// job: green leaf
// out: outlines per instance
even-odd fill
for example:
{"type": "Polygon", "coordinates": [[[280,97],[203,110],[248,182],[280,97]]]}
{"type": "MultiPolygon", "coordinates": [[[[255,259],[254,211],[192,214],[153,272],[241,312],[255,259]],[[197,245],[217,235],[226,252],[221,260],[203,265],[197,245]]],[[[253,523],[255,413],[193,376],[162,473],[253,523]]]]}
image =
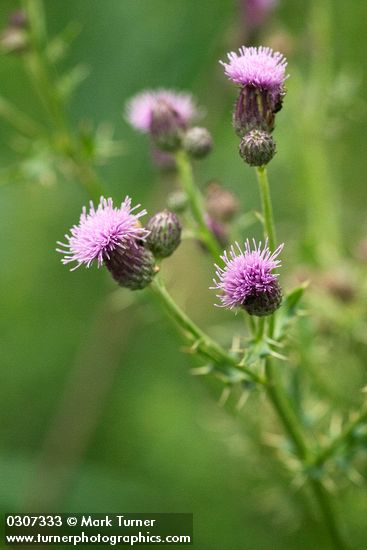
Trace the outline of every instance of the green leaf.
{"type": "Polygon", "coordinates": [[[297,287],[290,292],[285,298],[281,307],[276,317],[276,324],[275,328],[274,339],[278,341],[283,339],[286,335],[287,331],[289,327],[295,319],[300,313],[300,302],[303,296],[304,292],[308,285],[308,282],[304,282],[301,286],[297,287]]]}
{"type": "Polygon", "coordinates": [[[63,75],[59,80],[57,84],[58,90],[60,94],[63,99],[68,99],[73,93],[80,84],[88,77],[89,73],[89,68],[84,65],[77,65],[68,72],[63,75]]]}

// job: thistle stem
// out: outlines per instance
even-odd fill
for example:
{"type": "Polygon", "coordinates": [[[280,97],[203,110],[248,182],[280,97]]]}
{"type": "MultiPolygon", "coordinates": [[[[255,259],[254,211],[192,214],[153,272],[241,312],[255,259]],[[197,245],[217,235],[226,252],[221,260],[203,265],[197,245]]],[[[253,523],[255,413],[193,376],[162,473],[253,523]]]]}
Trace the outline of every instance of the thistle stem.
{"type": "Polygon", "coordinates": [[[276,236],[273,215],[271,199],[266,167],[264,166],[256,168],[256,173],[260,192],[262,207],[265,239],[267,237],[270,250],[273,251],[275,250],[276,242],[276,236]]]}
{"type": "Polygon", "coordinates": [[[42,0],[23,0],[23,6],[27,13],[29,23],[31,47],[30,51],[23,56],[26,69],[35,89],[47,112],[53,128],[54,133],[55,145],[64,157],[70,162],[76,178],[82,185],[93,200],[99,200],[100,196],[105,194],[104,188],[92,166],[81,155],[78,142],[70,129],[64,108],[63,102],[56,84],[56,75],[50,73],[50,65],[45,54],[47,43],[47,35],[44,8],[42,0]]]}
{"type": "Polygon", "coordinates": [[[316,497],[326,525],[334,548],[337,550],[347,550],[347,546],[344,541],[340,533],[336,518],[327,492],[320,480],[316,479],[311,479],[311,484],[315,497],[316,497]]]}
{"type": "Polygon", "coordinates": [[[202,196],[199,190],[196,186],[194,180],[191,163],[186,153],[182,150],[177,152],[175,156],[182,186],[188,198],[193,217],[198,227],[200,237],[203,242],[216,261],[220,260],[221,250],[215,237],[208,227],[205,218],[205,213],[202,196]]]}
{"type": "Polygon", "coordinates": [[[294,412],[284,392],[282,387],[279,383],[277,374],[273,364],[270,358],[265,359],[265,370],[267,378],[267,385],[266,387],[267,395],[291,440],[300,459],[307,461],[309,456],[308,447],[294,412]]]}
{"type": "Polygon", "coordinates": [[[169,315],[179,326],[187,338],[196,346],[197,352],[213,361],[219,371],[224,366],[230,366],[235,369],[240,373],[245,374],[255,382],[260,384],[264,384],[264,379],[249,368],[245,366],[239,365],[239,361],[200,329],[176,303],[167,290],[162,279],[158,276],[156,276],[150,287],[154,293],[159,299],[162,305],[169,315]]]}
{"type": "MultiPolygon", "coordinates": [[[[302,463],[309,465],[312,463],[312,455],[297,416],[294,411],[285,393],[273,364],[270,358],[265,358],[265,370],[267,381],[265,388],[269,399],[285,430],[293,444],[297,455],[302,463]]],[[[347,550],[339,532],[337,521],[326,490],[319,479],[312,478],[309,474],[309,481],[323,517],[335,550],[347,550]]],[[[272,206],[266,167],[263,166],[256,169],[257,176],[261,198],[264,229],[265,236],[268,240],[270,250],[274,250],[276,245],[276,237],[273,217],[272,206]]],[[[274,328],[275,314],[268,318],[268,333],[271,338],[274,328]]]]}

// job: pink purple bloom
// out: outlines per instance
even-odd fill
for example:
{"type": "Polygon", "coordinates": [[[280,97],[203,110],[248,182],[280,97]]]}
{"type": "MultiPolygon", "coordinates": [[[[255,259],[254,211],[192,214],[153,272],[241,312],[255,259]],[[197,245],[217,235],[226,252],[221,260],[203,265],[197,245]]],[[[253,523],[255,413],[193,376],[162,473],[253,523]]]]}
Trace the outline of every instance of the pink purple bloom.
{"type": "Polygon", "coordinates": [[[72,270],[84,264],[88,267],[96,260],[99,267],[110,258],[114,250],[123,250],[136,245],[136,239],[144,240],[148,233],[139,223],[139,218],[146,214],[145,210],[135,213],[140,206],[131,207],[131,199],[127,196],[119,207],[114,207],[112,199],[101,197],[97,210],[91,201],[89,211],[84,206],[78,225],[74,225],[70,231],[71,235],[65,235],[66,243],[57,242],[62,248],[56,250],[64,255],[62,263],[67,264],[75,261],[77,265],[72,270]]]}
{"type": "Polygon", "coordinates": [[[217,296],[221,302],[220,306],[230,308],[243,307],[249,314],[261,316],[272,314],[281,304],[281,291],[278,281],[278,275],[272,272],[282,264],[276,259],[284,245],[280,245],[272,254],[266,243],[261,249],[261,242],[257,245],[254,240],[252,249],[247,239],[244,252],[236,242],[236,248],[232,246],[229,253],[225,252],[222,258],[225,264],[223,268],[216,266],[216,273],[217,279],[213,280],[215,285],[212,289],[221,291],[217,296]]]}
{"type": "Polygon", "coordinates": [[[284,56],[278,52],[274,52],[270,47],[246,47],[244,46],[239,49],[239,53],[231,52],[228,55],[229,62],[219,62],[225,67],[225,73],[233,82],[242,86],[251,86],[274,93],[281,92],[286,78],[287,78],[286,71],[287,62],[284,56]]]}
{"type": "Polygon", "coordinates": [[[150,133],[154,112],[160,104],[164,104],[169,108],[176,113],[183,125],[188,125],[198,114],[198,110],[191,94],[182,92],[178,92],[171,90],[160,89],[158,90],[148,90],[141,93],[132,98],[127,104],[126,109],[126,117],[129,123],[137,130],[144,133],[150,133]]]}
{"type": "Polygon", "coordinates": [[[241,10],[243,13],[244,18],[244,22],[247,28],[251,30],[256,28],[264,24],[267,18],[277,3],[277,0],[241,0],[241,10]]]}
{"type": "Polygon", "coordinates": [[[271,133],[274,127],[275,115],[282,107],[283,98],[285,94],[284,83],[287,77],[286,72],[287,61],[283,55],[278,52],[274,52],[271,48],[261,46],[257,48],[253,47],[247,48],[243,46],[239,49],[239,53],[232,52],[228,53],[228,62],[221,62],[229,79],[240,86],[240,91],[233,114],[233,125],[240,138],[250,131],[256,129],[271,133]]]}

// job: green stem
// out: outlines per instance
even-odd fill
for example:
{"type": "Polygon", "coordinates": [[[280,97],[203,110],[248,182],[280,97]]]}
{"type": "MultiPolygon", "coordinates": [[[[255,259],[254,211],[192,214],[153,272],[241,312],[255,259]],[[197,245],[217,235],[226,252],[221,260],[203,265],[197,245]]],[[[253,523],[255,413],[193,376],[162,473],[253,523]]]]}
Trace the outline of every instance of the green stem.
{"type": "Polygon", "coordinates": [[[267,384],[266,389],[268,397],[279,417],[294,446],[297,454],[302,461],[307,461],[309,457],[309,453],[308,448],[297,418],[284,392],[282,387],[279,383],[276,371],[270,358],[265,359],[265,370],[267,378],[267,384]]]}
{"type": "Polygon", "coordinates": [[[200,237],[205,245],[216,261],[220,260],[221,250],[215,237],[208,227],[206,222],[202,196],[194,181],[192,169],[190,161],[185,152],[181,150],[176,153],[176,161],[181,181],[182,186],[188,198],[193,217],[199,229],[200,237]]]}
{"type": "Polygon", "coordinates": [[[105,195],[104,188],[92,166],[83,157],[79,150],[79,144],[71,130],[65,112],[63,102],[56,85],[57,75],[50,73],[50,68],[48,60],[45,54],[47,43],[46,23],[42,0],[23,0],[23,5],[28,17],[31,43],[32,47],[29,53],[24,55],[25,65],[31,80],[50,118],[55,134],[55,145],[71,164],[77,180],[81,183],[93,200],[98,201],[101,195],[105,195]]]}
{"type": "Polygon", "coordinates": [[[177,304],[168,292],[161,278],[157,275],[155,279],[151,284],[150,287],[158,298],[170,316],[177,323],[184,333],[193,343],[200,354],[214,361],[218,370],[221,370],[221,367],[228,365],[235,369],[240,373],[246,373],[255,383],[264,384],[264,379],[245,366],[239,366],[239,361],[231,355],[223,348],[200,329],[177,304]]]}
{"type": "Polygon", "coordinates": [[[270,250],[273,251],[275,250],[276,242],[276,237],[273,216],[271,199],[268,180],[266,166],[256,168],[256,171],[259,187],[261,199],[263,218],[265,239],[267,237],[270,250]]]}
{"type": "Polygon", "coordinates": [[[265,317],[259,317],[258,320],[256,334],[256,339],[257,341],[261,341],[263,339],[265,327],[265,317]]]}
{"type": "MultiPolygon", "coordinates": [[[[310,452],[298,422],[297,417],[292,409],[280,384],[278,383],[275,369],[274,369],[270,359],[267,359],[265,364],[267,379],[266,389],[268,397],[277,413],[290,439],[293,443],[297,454],[302,462],[306,464],[310,464],[310,452]]],[[[319,479],[312,478],[310,474],[308,479],[313,490],[314,495],[318,502],[320,511],[321,512],[335,550],[346,550],[347,547],[344,542],[340,533],[334,511],[327,492],[319,479]]]]}
{"type": "Polygon", "coordinates": [[[320,453],[315,460],[315,464],[319,466],[323,465],[335,452],[347,442],[353,434],[354,430],[361,424],[367,422],[367,405],[364,405],[359,412],[356,417],[347,424],[339,435],[332,440],[320,453]]]}
{"type": "Polygon", "coordinates": [[[66,141],[68,132],[67,125],[60,96],[54,84],[55,78],[50,78],[48,62],[45,56],[45,51],[47,44],[46,24],[44,10],[42,0],[23,0],[23,5],[27,13],[29,25],[29,31],[32,48],[24,57],[29,74],[39,95],[53,122],[59,133],[59,138],[66,141]]]}
{"type": "Polygon", "coordinates": [[[311,479],[311,485],[313,489],[314,494],[318,501],[321,512],[322,512],[325,523],[328,529],[329,534],[335,550],[347,550],[347,546],[344,541],[339,531],[339,528],[336,520],[334,511],[330,501],[329,496],[326,490],[320,480],[316,479],[311,479]]]}
{"type": "MultiPolygon", "coordinates": [[[[277,373],[270,358],[265,358],[265,370],[267,379],[266,390],[269,399],[293,445],[298,456],[301,462],[307,465],[311,464],[311,454],[301,426],[299,420],[290,403],[278,378],[277,373]]],[[[333,545],[336,550],[345,550],[346,548],[339,533],[336,519],[327,493],[320,480],[313,478],[309,475],[309,480],[330,536],[333,545]]],[[[276,246],[276,237],[273,217],[272,206],[266,167],[258,167],[256,170],[259,186],[261,198],[264,228],[265,237],[268,238],[269,249],[274,250],[276,246]]],[[[268,318],[268,332],[270,337],[273,337],[275,314],[268,318]]]]}

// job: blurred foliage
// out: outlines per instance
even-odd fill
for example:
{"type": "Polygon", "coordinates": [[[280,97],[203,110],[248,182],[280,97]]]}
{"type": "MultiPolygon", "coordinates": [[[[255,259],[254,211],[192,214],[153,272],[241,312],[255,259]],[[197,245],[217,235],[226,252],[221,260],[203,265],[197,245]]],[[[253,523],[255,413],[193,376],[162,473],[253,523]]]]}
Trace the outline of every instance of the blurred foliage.
{"type": "MultiPolygon", "coordinates": [[[[1,251],[0,284],[1,284],[0,319],[2,381],[0,475],[1,511],[57,508],[59,511],[192,511],[195,515],[195,546],[201,549],[237,548],[265,549],[328,548],[328,541],[321,525],[316,522],[309,502],[296,483],[289,488],[291,467],[286,448],[280,462],[270,460],[279,429],[264,402],[252,391],[243,409],[239,412],[230,397],[226,405],[228,416],[215,403],[220,391],[216,384],[189,376],[190,357],[177,353],[177,334],[143,296],[131,304],[130,295],[117,291],[104,271],[80,269],[70,276],[55,251],[55,244],[76,219],[89,197],[47,140],[20,136],[6,121],[6,101],[10,101],[40,124],[47,125],[47,117],[23,70],[22,55],[1,55],[0,196],[1,251]]],[[[288,93],[275,132],[279,152],[269,169],[279,238],[288,242],[283,258],[289,288],[296,280],[312,281],[306,293],[305,311],[317,314],[302,317],[297,336],[302,343],[291,354],[292,383],[289,389],[296,405],[303,403],[308,425],[336,434],[349,409],[357,408],[366,381],[366,258],[355,259],[357,243],[365,237],[365,126],[367,121],[364,41],[367,4],[363,0],[303,3],[282,0],[261,36],[261,42],[282,49],[289,59],[288,93]],[[311,177],[315,190],[327,173],[339,217],[333,218],[334,206],[321,197],[334,222],[337,251],[334,262],[321,260],[313,252],[312,188],[306,184],[311,177]],[[335,404],[331,412],[324,404],[328,398],[335,404]],[[322,56],[324,66],[312,62],[322,56]]],[[[214,134],[214,155],[197,167],[198,179],[202,184],[215,177],[238,194],[245,212],[259,208],[254,172],[245,166],[237,154],[237,141],[229,121],[235,92],[224,78],[218,60],[246,38],[235,0],[45,0],[49,35],[53,38],[46,53],[65,76],[59,82],[63,94],[70,95],[69,112],[82,145],[80,155],[97,163],[99,172],[115,200],[130,194],[151,211],[159,207],[173,184],[173,176],[160,177],[151,164],[147,141],[135,134],[122,118],[124,101],[144,87],[172,87],[194,91],[207,113],[205,123],[214,134]]],[[[241,331],[241,320],[212,307],[213,295],[208,289],[213,270],[210,262],[193,243],[186,242],[162,269],[180,303],[183,303],[197,321],[229,340],[230,330],[241,331]],[[227,319],[228,337],[218,325],[227,319]]],[[[351,547],[363,550],[365,533],[366,500],[360,482],[367,475],[365,454],[359,454],[350,473],[354,486],[343,480],[337,505],[348,527],[351,547]]],[[[1,0],[0,25],[5,28],[14,0],[1,0]]],[[[260,224],[245,227],[245,236],[260,236],[260,224]]]]}

